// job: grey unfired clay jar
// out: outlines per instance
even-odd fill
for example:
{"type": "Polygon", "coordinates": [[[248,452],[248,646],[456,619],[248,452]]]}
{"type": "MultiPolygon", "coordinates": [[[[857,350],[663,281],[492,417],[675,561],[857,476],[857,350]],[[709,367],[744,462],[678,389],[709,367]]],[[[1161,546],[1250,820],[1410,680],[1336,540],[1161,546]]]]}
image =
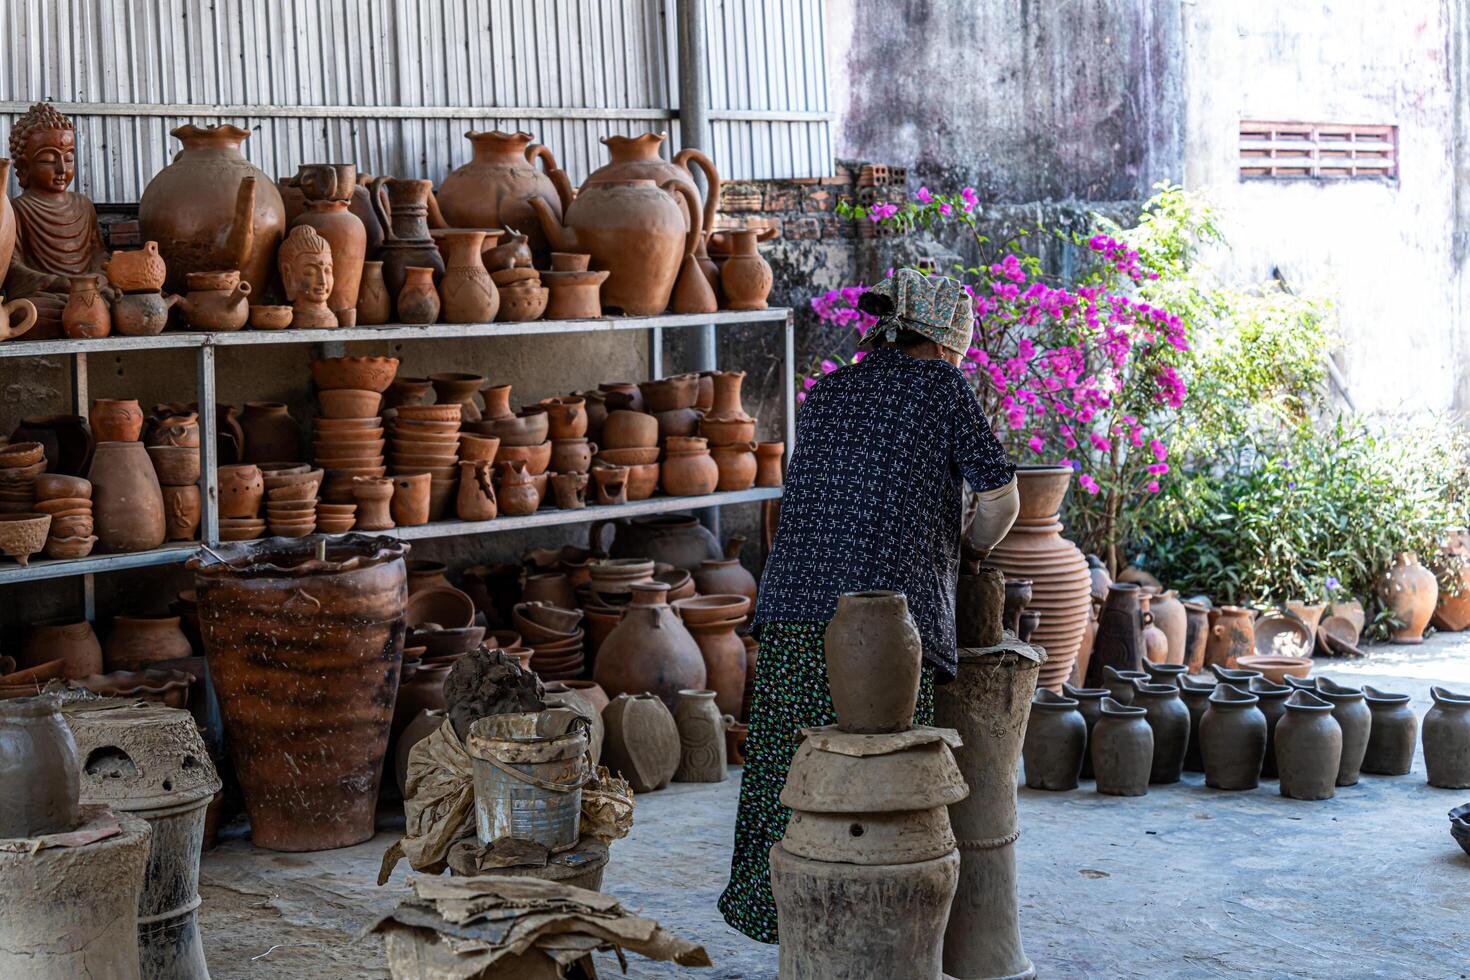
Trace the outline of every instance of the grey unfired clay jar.
{"type": "Polygon", "coordinates": [[[915,710],[922,658],[921,640],[909,613],[905,596],[895,592],[872,590],[840,595],[836,611],[824,634],[824,649],[830,689],[838,727],[845,732],[865,734],[895,732],[910,727],[915,710]]]}
{"type": "Polygon", "coordinates": [[[1267,736],[1266,751],[1262,766],[1261,776],[1265,778],[1277,778],[1278,772],[1275,757],[1275,729],[1285,711],[1285,702],[1293,692],[1292,688],[1269,681],[1263,677],[1251,679],[1249,691],[1258,697],[1258,706],[1267,721],[1267,736]]]}
{"type": "Polygon", "coordinates": [[[1119,670],[1105,665],[1102,669],[1103,683],[1112,698],[1120,704],[1127,705],[1132,703],[1134,691],[1133,682],[1140,680],[1147,682],[1150,676],[1142,671],[1134,670],[1119,670]]]}
{"type": "Polygon", "coordinates": [[[1199,724],[1208,706],[1208,699],[1213,692],[1216,686],[1212,677],[1207,680],[1199,680],[1197,676],[1182,675],[1177,682],[1181,692],[1181,699],[1190,714],[1190,728],[1189,743],[1185,758],[1184,769],[1191,772],[1204,772],[1204,766],[1199,741],[1199,724]]]}
{"type": "Polygon", "coordinates": [[[1139,796],[1146,794],[1153,755],[1153,734],[1147,722],[1145,709],[1122,704],[1111,698],[1104,698],[1101,707],[1102,715],[1094,729],[1091,749],[1097,791],[1106,795],[1139,796]]]}
{"type": "Polygon", "coordinates": [[[1087,739],[1087,724],[1078,710],[1078,701],[1040,687],[1035,693],[1026,730],[1022,753],[1027,787],[1036,790],[1065,791],[1077,788],[1087,739]]]}
{"type": "Polygon", "coordinates": [[[1147,683],[1136,680],[1132,704],[1145,709],[1147,721],[1153,733],[1153,753],[1149,782],[1153,784],[1167,784],[1179,782],[1190,737],[1190,712],[1180,699],[1178,687],[1172,683],[1147,683]]]}
{"type": "Polygon", "coordinates": [[[1276,727],[1275,748],[1282,796],[1302,800],[1324,800],[1334,797],[1342,746],[1342,732],[1332,713],[1332,704],[1307,691],[1297,690],[1285,702],[1285,714],[1276,727]]]}
{"type": "Polygon", "coordinates": [[[1248,790],[1258,787],[1267,741],[1267,726],[1265,717],[1259,709],[1257,697],[1230,684],[1220,684],[1210,697],[1208,707],[1200,723],[1200,739],[1207,786],[1225,790],[1248,790]]]}
{"type": "Polygon", "coordinates": [[[1343,745],[1337,781],[1338,786],[1354,786],[1358,781],[1370,734],[1372,717],[1361,688],[1350,688],[1336,683],[1325,677],[1318,677],[1316,683],[1317,695],[1333,705],[1333,715],[1342,730],[1343,745]]]}
{"type": "Polygon", "coordinates": [[[1080,778],[1086,780],[1094,779],[1094,775],[1091,756],[1091,743],[1093,730],[1101,715],[1101,700],[1109,694],[1105,688],[1078,688],[1064,682],[1062,693],[1078,702],[1078,711],[1084,719],[1087,729],[1087,743],[1084,747],[1082,767],[1080,778]]]}
{"type": "Polygon", "coordinates": [[[1437,686],[1431,688],[1431,695],[1435,703],[1424,717],[1422,738],[1428,783],[1432,786],[1457,789],[1470,788],[1470,695],[1459,694],[1437,686]]]}
{"type": "Polygon", "coordinates": [[[1368,743],[1361,766],[1361,772],[1379,775],[1402,775],[1410,773],[1418,734],[1418,721],[1411,707],[1409,695],[1382,691],[1366,685],[1362,690],[1371,714],[1371,723],[1368,743]]]}

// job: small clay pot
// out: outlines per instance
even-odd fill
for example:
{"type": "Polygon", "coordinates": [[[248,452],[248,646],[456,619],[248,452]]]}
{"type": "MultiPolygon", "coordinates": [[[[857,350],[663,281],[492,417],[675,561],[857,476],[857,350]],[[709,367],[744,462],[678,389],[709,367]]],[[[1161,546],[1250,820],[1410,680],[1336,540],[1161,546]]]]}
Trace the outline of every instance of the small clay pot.
{"type": "Polygon", "coordinates": [[[258,516],[264,493],[263,475],[255,464],[240,464],[232,466],[220,466],[218,472],[219,516],[230,518],[252,518],[258,516]]]}
{"type": "Polygon", "coordinates": [[[1307,691],[1297,690],[1285,701],[1285,712],[1276,729],[1275,738],[1276,761],[1282,796],[1302,800],[1325,800],[1334,796],[1342,748],[1342,731],[1332,716],[1332,704],[1307,691]]]}
{"type": "Polygon", "coordinates": [[[710,454],[716,463],[718,475],[716,489],[723,492],[747,490],[754,486],[758,466],[754,442],[711,447],[710,454]]]}
{"type": "Polygon", "coordinates": [[[1065,791],[1077,788],[1087,741],[1087,723],[1079,712],[1076,700],[1042,688],[1035,692],[1026,729],[1022,753],[1027,787],[1038,790],[1065,791]]]}
{"type": "Polygon", "coordinates": [[[394,495],[394,481],[383,477],[358,476],[353,478],[351,492],[357,507],[355,514],[355,529],[363,531],[385,530],[394,527],[390,503],[394,495]]]}
{"type": "Polygon", "coordinates": [[[1258,707],[1259,699],[1254,695],[1228,684],[1220,684],[1210,696],[1207,709],[1200,723],[1200,740],[1207,785],[1217,789],[1232,790],[1254,789],[1258,786],[1267,743],[1267,725],[1265,717],[1258,707]]]}
{"type": "Polygon", "coordinates": [[[97,441],[136,441],[140,439],[145,418],[137,399],[99,399],[93,401],[89,415],[89,423],[97,441]]]}
{"type": "Polygon", "coordinates": [[[495,463],[499,476],[497,494],[499,514],[506,516],[526,516],[535,512],[539,508],[540,499],[524,462],[519,459],[495,463]]]}
{"type": "Polygon", "coordinates": [[[408,324],[432,324],[439,319],[441,303],[433,278],[436,270],[424,267],[409,266],[404,269],[405,281],[396,298],[395,304],[399,321],[408,324]]]}
{"type": "Polygon", "coordinates": [[[419,526],[429,522],[429,500],[431,477],[430,473],[415,473],[417,474],[398,475],[393,478],[393,491],[390,511],[395,525],[401,527],[419,526]]]}
{"type": "Polygon", "coordinates": [[[1097,791],[1106,795],[1141,796],[1146,794],[1153,757],[1153,734],[1147,722],[1145,708],[1120,703],[1110,697],[1101,700],[1101,715],[1092,732],[1091,752],[1097,791]]]}
{"type": "Polygon", "coordinates": [[[587,435],[586,398],[574,395],[544,399],[539,404],[547,413],[547,435],[553,440],[576,439],[587,435]]]}
{"type": "MultiPolygon", "coordinates": [[[[676,441],[672,440],[661,468],[660,479],[664,492],[672,496],[695,496],[713,493],[719,484],[720,474],[718,465],[707,449],[700,445],[693,448],[676,450],[672,447],[676,441]]],[[[686,441],[692,444],[703,444],[703,439],[695,437],[686,441]]]]}
{"type": "Polygon", "coordinates": [[[183,486],[165,486],[161,488],[164,506],[167,540],[178,541],[194,540],[197,534],[201,518],[201,500],[200,489],[196,484],[183,486]]]}
{"type": "Polygon", "coordinates": [[[598,445],[591,443],[584,437],[578,438],[561,438],[551,440],[551,447],[549,465],[550,470],[559,474],[585,473],[591,468],[592,458],[598,451],[598,445]]]}
{"type": "Polygon", "coordinates": [[[785,448],[784,442],[757,443],[755,452],[757,463],[755,485],[759,487],[773,488],[782,486],[784,481],[782,467],[785,448]]]}

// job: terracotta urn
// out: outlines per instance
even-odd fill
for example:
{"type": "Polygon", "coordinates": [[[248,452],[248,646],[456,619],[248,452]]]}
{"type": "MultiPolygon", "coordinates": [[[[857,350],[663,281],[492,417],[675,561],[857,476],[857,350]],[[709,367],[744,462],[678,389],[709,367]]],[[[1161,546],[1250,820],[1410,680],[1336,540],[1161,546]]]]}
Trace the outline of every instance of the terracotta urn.
{"type": "Polygon", "coordinates": [[[372,200],[384,232],[384,240],[377,258],[381,260],[383,276],[389,296],[398,297],[407,279],[407,269],[411,267],[430,268],[435,282],[442,277],[444,270],[443,259],[429,232],[428,218],[432,184],[427,180],[380,177],[371,184],[372,200]]]}
{"type": "Polygon", "coordinates": [[[906,598],[900,593],[874,590],[842,594],[838,599],[836,613],[824,632],[824,648],[833,703],[841,731],[857,733],[881,733],[898,731],[912,724],[922,656],[921,640],[909,614],[906,598]]]}
{"type": "Polygon", "coordinates": [[[1097,792],[1107,795],[1128,796],[1146,795],[1153,755],[1152,731],[1147,723],[1145,708],[1120,703],[1111,698],[1103,698],[1100,709],[1101,716],[1092,731],[1090,752],[1095,776],[1097,792]]]}
{"type": "Polygon", "coordinates": [[[246,402],[239,422],[244,435],[244,463],[297,462],[304,458],[300,425],[290,416],[286,405],[277,402],[256,401],[246,402]]]}
{"type": "Polygon", "coordinates": [[[201,632],[256,846],[289,851],[320,850],[357,844],[372,837],[379,782],[397,693],[405,630],[406,578],[402,544],[394,540],[353,534],[325,542],[325,559],[317,557],[319,543],[306,539],[224,544],[215,548],[223,562],[204,555],[189,561],[195,573],[201,632]]]}
{"type": "Polygon", "coordinates": [[[446,223],[459,228],[513,228],[525,234],[538,268],[547,265],[550,248],[530,201],[540,200],[558,223],[572,197],[570,183],[545,145],[532,146],[535,137],[527,133],[484,132],[470,131],[464,135],[472,145],[473,159],[447,175],[436,197],[446,223]],[[545,168],[544,172],[537,167],[538,162],[545,168]]]}
{"type": "Polygon", "coordinates": [[[192,657],[193,650],[182,630],[180,616],[115,616],[103,650],[104,663],[107,671],[138,671],[160,662],[192,657]]]}
{"type": "MultiPolygon", "coordinates": [[[[1030,578],[1034,585],[1031,605],[1042,617],[1031,641],[1047,650],[1047,661],[1041,666],[1038,683],[1055,691],[1070,677],[1086,630],[1089,614],[1091,582],[1087,562],[1078,548],[1063,537],[1059,512],[1072,478],[1070,467],[1017,467],[1017,476],[1021,502],[1020,514],[1010,533],[993,550],[987,562],[1012,578],[1030,578]]],[[[1090,665],[1087,686],[1099,686],[1092,676],[1093,669],[1090,665]]],[[[719,405],[719,381],[716,377],[716,409],[719,405]]],[[[1099,659],[1095,648],[1092,660],[1099,659]]]]}
{"type": "Polygon", "coordinates": [[[1424,716],[1422,731],[1422,740],[1428,785],[1442,788],[1459,789],[1470,788],[1470,695],[1453,692],[1444,687],[1434,686],[1430,691],[1434,704],[1424,716]]]}
{"type": "Polygon", "coordinates": [[[112,331],[112,320],[110,308],[100,291],[102,276],[95,274],[71,275],[68,299],[62,313],[62,326],[66,337],[74,339],[99,338],[108,336],[112,331]]]}
{"type": "Polygon", "coordinates": [[[681,746],[678,725],[664,701],[651,694],[616,694],[602,711],[605,729],[602,761],[609,771],[626,779],[636,793],[652,792],[667,786],[680,764],[681,746]]]}
{"type": "Polygon", "coordinates": [[[105,441],[97,444],[88,475],[93,487],[94,532],[98,539],[97,546],[105,552],[141,551],[156,548],[165,540],[167,531],[162,493],[153,465],[143,444],[136,441],[105,441]]]}
{"type": "Polygon", "coordinates": [[[707,689],[707,672],[699,646],[665,600],[669,588],[664,582],[634,582],[628,586],[632,601],[626,608],[622,619],[603,641],[597,654],[593,678],[610,695],[652,693],[670,704],[684,688],[707,689]]]}
{"type": "MultiPolygon", "coordinates": [[[[80,767],[75,739],[59,711],[60,701],[52,695],[0,700],[0,776],[6,789],[0,800],[0,838],[24,839],[74,831],[80,822],[78,806],[80,791],[80,767]]],[[[26,968],[57,965],[43,960],[26,968]]]]}
{"type": "Polygon", "coordinates": [[[725,739],[725,726],[722,713],[716,702],[716,691],[686,689],[679,692],[673,712],[680,739],[680,761],[673,778],[674,782],[722,782],[726,777],[727,761],[725,739]]]}
{"type": "MultiPolygon", "coordinates": [[[[598,182],[644,179],[662,183],[670,181],[686,185],[698,197],[699,189],[692,177],[696,168],[702,172],[708,188],[701,213],[697,217],[706,234],[712,229],[720,198],[721,179],[712,161],[696,148],[686,148],[675,154],[672,161],[663,160],[661,152],[668,133],[660,132],[629,136],[617,135],[601,138],[610,156],[609,162],[595,170],[587,177],[583,187],[598,182]]],[[[704,243],[701,239],[697,255],[704,255],[704,243]]],[[[687,219],[688,202],[681,204],[687,219]]]]}
{"type": "Polygon", "coordinates": [[[20,667],[34,667],[59,659],[64,662],[63,676],[71,680],[103,672],[103,655],[101,646],[90,623],[86,619],[73,622],[41,623],[32,625],[28,630],[16,661],[20,667]]]}
{"type": "Polygon", "coordinates": [[[443,320],[452,323],[484,323],[494,321],[500,304],[499,292],[481,260],[481,247],[485,238],[485,231],[469,229],[455,229],[441,233],[445,256],[445,273],[440,285],[443,320]]]}
{"type": "Polygon", "coordinates": [[[440,298],[433,280],[434,270],[430,266],[402,266],[403,284],[396,294],[395,306],[399,322],[411,324],[432,324],[439,319],[441,308],[440,298]]]}
{"type": "Polygon", "coordinates": [[[364,262],[357,303],[357,324],[362,325],[376,325],[386,323],[392,315],[392,299],[383,276],[383,262],[374,260],[364,262]]]}
{"type": "Polygon", "coordinates": [[[720,274],[720,282],[726,308],[734,310],[754,310],[765,309],[774,280],[771,267],[757,249],[758,230],[740,229],[721,233],[730,237],[732,253],[724,262],[720,274]]]}
{"type": "Polygon", "coordinates": [[[666,448],[660,474],[660,483],[665,493],[674,496],[698,496],[713,493],[719,484],[720,469],[702,437],[686,437],[683,448],[666,448]]]}
{"type": "Polygon", "coordinates": [[[143,192],[137,216],[143,238],[156,241],[167,268],[166,289],[173,293],[183,292],[188,273],[235,268],[253,291],[265,288],[273,274],[276,252],[285,231],[285,207],[275,183],[243,157],[240,148],[250,131],[227,124],[205,128],[187,124],[170,131],[184,146],[169,165],[155,175],[143,192]]]}
{"type": "Polygon", "coordinates": [[[718,473],[717,490],[722,492],[746,490],[754,486],[758,467],[754,441],[711,447],[710,454],[716,463],[718,473]]]}
{"type": "Polygon", "coordinates": [[[1210,628],[1205,651],[1205,666],[1234,668],[1239,657],[1255,654],[1254,625],[1255,611],[1248,608],[1227,605],[1212,608],[1209,613],[1210,628]]]}
{"type": "Polygon", "coordinates": [[[1077,788],[1087,741],[1087,723],[1078,710],[1078,702],[1073,698],[1057,694],[1044,687],[1035,691],[1025,732],[1022,752],[1027,788],[1051,791],[1065,791],[1077,788]]]}
{"type": "Polygon", "coordinates": [[[97,441],[108,442],[118,442],[137,441],[141,438],[144,416],[138,401],[131,399],[96,399],[92,403],[88,421],[97,441]]]}
{"type": "Polygon", "coordinates": [[[1434,611],[1438,598],[1438,585],[1433,573],[1421,565],[1413,552],[1403,552],[1397,556],[1389,570],[1383,575],[1378,584],[1379,595],[1396,624],[1390,635],[1391,641],[1397,644],[1417,644],[1422,642],[1424,631],[1434,611]]]}

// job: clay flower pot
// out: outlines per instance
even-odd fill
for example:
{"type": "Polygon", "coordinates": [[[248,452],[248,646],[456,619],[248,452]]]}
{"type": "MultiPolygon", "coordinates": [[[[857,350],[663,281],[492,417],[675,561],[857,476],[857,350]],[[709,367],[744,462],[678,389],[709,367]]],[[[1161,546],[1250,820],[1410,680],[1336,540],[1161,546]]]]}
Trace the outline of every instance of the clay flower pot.
{"type": "Polygon", "coordinates": [[[912,724],[922,660],[922,646],[903,594],[879,590],[842,594],[838,599],[836,613],[824,632],[824,650],[838,728],[845,732],[876,733],[900,731],[912,724]]]}
{"type": "Polygon", "coordinates": [[[218,546],[221,563],[205,555],[189,562],[195,572],[201,634],[252,827],[253,844],[275,850],[306,851],[348,846],[372,838],[379,782],[397,693],[405,627],[406,579],[402,544],[389,539],[352,535],[326,542],[326,560],[316,559],[317,545],[308,540],[218,546]]]}
{"type": "Polygon", "coordinates": [[[313,380],[319,389],[365,389],[381,393],[386,391],[393,382],[399,365],[399,359],[391,357],[339,357],[314,360],[311,364],[311,372],[313,380]]]}
{"type": "Polygon", "coordinates": [[[395,525],[402,527],[420,526],[429,522],[429,501],[431,477],[429,473],[395,476],[393,480],[393,492],[391,500],[391,514],[395,525]]]}
{"type": "Polygon", "coordinates": [[[52,517],[47,513],[0,513],[0,552],[13,559],[22,566],[28,565],[30,556],[42,551],[46,544],[52,517]]]}

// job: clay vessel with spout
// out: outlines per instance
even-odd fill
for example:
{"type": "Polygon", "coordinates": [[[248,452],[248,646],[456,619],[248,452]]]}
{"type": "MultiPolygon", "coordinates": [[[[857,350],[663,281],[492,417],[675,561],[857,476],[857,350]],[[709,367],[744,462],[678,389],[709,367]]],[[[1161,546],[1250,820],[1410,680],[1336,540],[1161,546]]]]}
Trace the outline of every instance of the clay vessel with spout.
{"type": "Polygon", "coordinates": [[[559,224],[572,195],[570,182],[547,147],[533,144],[535,137],[528,133],[480,132],[471,130],[464,135],[472,143],[473,159],[447,175],[436,196],[445,221],[452,227],[476,230],[509,226],[525,235],[538,267],[545,267],[551,248],[529,201],[536,199],[543,201],[559,224]],[[537,161],[546,168],[538,171],[537,161]]]}
{"type": "Polygon", "coordinates": [[[253,293],[250,283],[241,279],[239,272],[230,271],[194,272],[186,276],[187,293],[176,302],[191,326],[199,329],[217,331],[236,331],[243,327],[249,316],[248,297],[253,293]]]}
{"type": "Polygon", "coordinates": [[[373,202],[384,230],[383,242],[378,257],[382,263],[382,273],[390,296],[396,297],[403,290],[409,266],[432,268],[434,283],[438,283],[445,271],[443,259],[429,232],[429,216],[432,185],[431,181],[380,177],[372,185],[373,202]]]}

